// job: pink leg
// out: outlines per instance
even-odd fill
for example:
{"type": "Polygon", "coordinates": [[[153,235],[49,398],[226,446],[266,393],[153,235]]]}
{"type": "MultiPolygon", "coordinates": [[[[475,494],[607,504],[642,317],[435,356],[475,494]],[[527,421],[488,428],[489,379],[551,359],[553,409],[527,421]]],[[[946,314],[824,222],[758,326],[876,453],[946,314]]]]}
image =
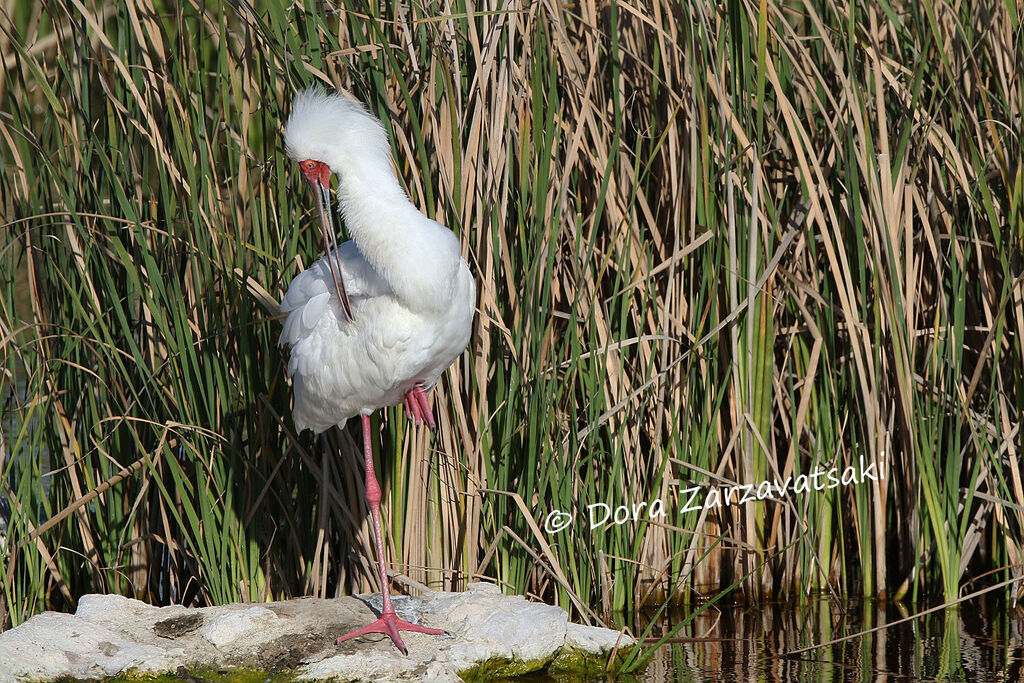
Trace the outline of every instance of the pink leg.
{"type": "Polygon", "coordinates": [[[419,425],[426,421],[420,403],[415,397],[414,390],[411,390],[404,395],[404,404],[407,414],[414,425],[419,425]]]}
{"type": "Polygon", "coordinates": [[[419,424],[422,418],[419,414],[418,404],[411,399],[411,392],[405,394],[403,401],[406,413],[410,420],[415,424],[419,424]]]}
{"type": "Polygon", "coordinates": [[[421,386],[415,386],[407,392],[404,398],[406,409],[415,425],[425,422],[432,432],[436,430],[436,424],[429,401],[427,394],[421,386]]]}
{"type": "Polygon", "coordinates": [[[384,551],[379,511],[381,493],[373,468],[370,419],[368,415],[362,415],[362,429],[364,437],[364,453],[366,476],[366,497],[369,504],[380,569],[382,592],[382,613],[378,620],[366,626],[357,629],[338,638],[339,643],[352,638],[371,633],[381,633],[390,637],[394,644],[406,656],[408,651],[398,632],[403,631],[419,632],[434,635],[442,635],[446,631],[426,627],[404,621],[398,618],[391,600],[384,551]]]}

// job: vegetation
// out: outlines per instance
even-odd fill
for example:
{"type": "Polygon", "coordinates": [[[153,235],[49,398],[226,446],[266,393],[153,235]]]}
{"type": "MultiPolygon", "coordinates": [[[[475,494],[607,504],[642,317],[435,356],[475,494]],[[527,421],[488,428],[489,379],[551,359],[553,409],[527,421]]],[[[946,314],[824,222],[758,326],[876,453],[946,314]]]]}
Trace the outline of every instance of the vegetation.
{"type": "Polygon", "coordinates": [[[205,604],[376,589],[355,432],[295,435],[274,307],[294,275],[319,254],[311,204],[280,140],[292,93],[311,83],[333,84],[369,104],[391,133],[396,169],[415,205],[456,231],[478,279],[479,305],[472,346],[433,393],[440,427],[433,439],[394,408],[383,413],[379,455],[386,533],[399,585],[457,589],[483,576],[513,591],[557,601],[583,620],[707,596],[735,585],[734,596],[801,598],[817,591],[951,601],[971,581],[994,584],[1020,575],[1024,495],[1019,464],[1024,340],[1021,8],[1013,2],[692,2],[382,3],[164,3],[157,0],[15,0],[0,7],[0,472],[11,515],[1,562],[3,623],[13,624],[91,591],[114,591],[161,603],[205,604]],[[746,503],[700,506],[723,488],[813,477],[815,471],[863,469],[884,462],[885,477],[746,503]],[[629,519],[590,529],[589,505],[629,506],[629,519]],[[556,509],[574,523],[557,533],[543,528],[556,509]]]}

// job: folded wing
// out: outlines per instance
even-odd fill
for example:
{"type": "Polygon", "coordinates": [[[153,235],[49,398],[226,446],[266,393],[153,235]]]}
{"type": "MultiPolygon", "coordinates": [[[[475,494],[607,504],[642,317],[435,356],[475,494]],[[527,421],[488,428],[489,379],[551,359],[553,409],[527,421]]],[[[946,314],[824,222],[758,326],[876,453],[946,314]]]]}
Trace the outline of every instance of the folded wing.
{"type": "MultiPolygon", "coordinates": [[[[278,344],[294,345],[311,334],[324,315],[331,314],[339,321],[345,320],[327,259],[325,255],[293,279],[281,304],[280,310],[287,315],[278,344]]],[[[352,241],[341,244],[334,252],[335,269],[340,264],[346,290],[354,312],[358,311],[361,302],[367,299],[390,295],[391,291],[389,286],[366,261],[352,241]]]]}

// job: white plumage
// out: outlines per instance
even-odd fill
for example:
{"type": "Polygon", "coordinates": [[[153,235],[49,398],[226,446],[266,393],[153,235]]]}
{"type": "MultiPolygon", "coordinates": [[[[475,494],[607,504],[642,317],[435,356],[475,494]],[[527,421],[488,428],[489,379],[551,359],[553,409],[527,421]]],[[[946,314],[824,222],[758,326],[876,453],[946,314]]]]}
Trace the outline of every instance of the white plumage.
{"type": "Polygon", "coordinates": [[[404,401],[412,419],[434,426],[427,393],[470,341],[476,289],[454,233],[419,213],[408,200],[391,169],[388,141],[380,122],[354,101],[313,88],[297,95],[285,132],[286,151],[305,175],[317,204],[327,254],[293,280],[280,307],[287,315],[279,343],[292,347],[288,370],[293,383],[295,426],[321,432],[356,415],[361,415],[366,496],[376,545],[383,605],[379,619],[338,637],[340,643],[371,633],[385,633],[402,653],[408,653],[400,632],[406,631],[442,636],[445,631],[400,620],[391,600],[380,516],[381,491],[374,470],[370,414],[377,409],[404,401]],[[331,176],[337,174],[340,211],[352,239],[334,250],[330,195],[331,176]]]}
{"type": "Polygon", "coordinates": [[[460,257],[460,244],[452,232],[421,214],[410,202],[392,172],[387,137],[379,121],[355,101],[315,89],[297,95],[285,132],[286,152],[295,161],[318,160],[339,177],[337,193],[341,214],[352,238],[334,251],[351,307],[353,320],[347,320],[325,255],[293,280],[280,307],[287,315],[279,342],[292,348],[287,371],[293,382],[295,426],[319,433],[356,415],[368,415],[378,408],[401,403],[406,393],[418,386],[428,391],[469,344],[475,301],[475,286],[466,261],[460,257]]]}

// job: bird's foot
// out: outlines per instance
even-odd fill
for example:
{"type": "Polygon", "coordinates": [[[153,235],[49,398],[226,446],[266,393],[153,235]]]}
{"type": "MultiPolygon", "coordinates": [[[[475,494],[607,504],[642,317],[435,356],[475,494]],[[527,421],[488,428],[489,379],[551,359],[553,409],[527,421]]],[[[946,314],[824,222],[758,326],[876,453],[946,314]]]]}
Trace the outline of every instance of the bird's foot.
{"type": "Polygon", "coordinates": [[[398,618],[395,612],[383,613],[377,621],[357,629],[338,638],[337,643],[371,633],[380,633],[388,636],[403,655],[408,655],[408,651],[399,633],[401,631],[424,633],[431,635],[443,635],[447,632],[441,629],[431,628],[407,622],[398,618]]]}
{"type": "Polygon", "coordinates": [[[428,396],[422,387],[416,385],[406,393],[404,399],[405,408],[414,424],[419,425],[425,423],[431,431],[436,431],[436,423],[433,415],[428,396]]]}

